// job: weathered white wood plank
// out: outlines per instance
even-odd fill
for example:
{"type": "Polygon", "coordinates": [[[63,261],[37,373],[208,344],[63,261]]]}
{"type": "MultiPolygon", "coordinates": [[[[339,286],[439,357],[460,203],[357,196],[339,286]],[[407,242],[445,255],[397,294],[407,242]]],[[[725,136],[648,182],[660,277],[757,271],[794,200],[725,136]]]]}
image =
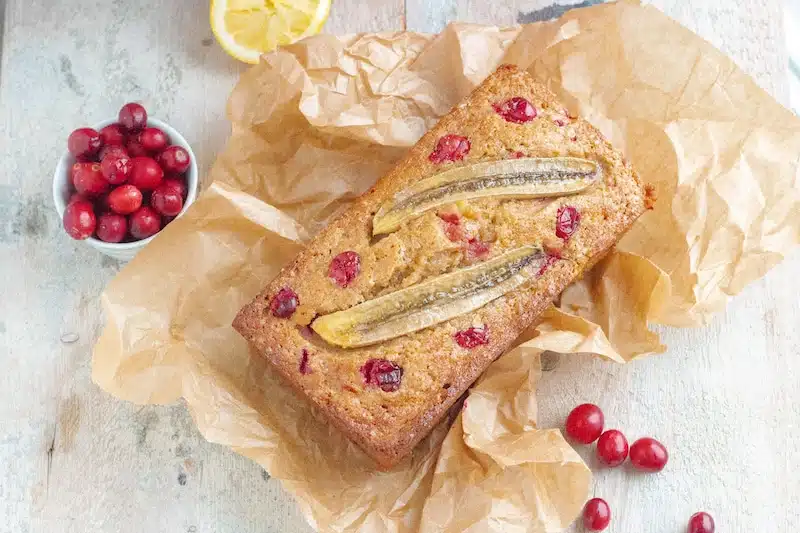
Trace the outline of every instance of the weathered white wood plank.
{"type": "Polygon", "coordinates": [[[452,21],[472,22],[507,26],[522,23],[553,19],[574,6],[580,7],[602,2],[602,0],[587,0],[580,3],[570,2],[554,2],[554,0],[511,0],[503,2],[485,2],[481,0],[408,0],[406,4],[408,12],[407,17],[409,29],[417,31],[438,32],[448,23],[452,21]]]}
{"type": "Polygon", "coordinates": [[[328,21],[324,27],[325,32],[335,34],[397,30],[405,29],[405,12],[403,0],[334,0],[328,21]]]}

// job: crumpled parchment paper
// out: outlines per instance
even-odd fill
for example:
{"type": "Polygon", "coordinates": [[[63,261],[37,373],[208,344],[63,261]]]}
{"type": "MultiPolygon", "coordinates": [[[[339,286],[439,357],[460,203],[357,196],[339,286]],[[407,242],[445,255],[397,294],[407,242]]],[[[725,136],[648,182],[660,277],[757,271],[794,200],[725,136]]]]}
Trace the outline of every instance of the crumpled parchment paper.
{"type": "Polygon", "coordinates": [[[800,238],[800,121],[761,90],[723,54],[653,8],[625,2],[571,11],[558,20],[509,29],[454,23],[437,37],[406,32],[337,37],[322,35],[279,50],[244,75],[229,100],[232,135],[211,173],[211,186],[183,217],[171,224],[114,279],[102,297],[108,322],[94,352],[93,378],[106,391],[136,403],[166,403],[184,397],[203,436],[258,461],[294,495],[311,523],[321,531],[363,532],[558,531],[573,520],[587,497],[591,473],[557,430],[537,430],[535,392],[541,350],[594,353],[621,362],[665,349],[647,322],[681,326],[700,325],[748,283],[766,274],[800,238]],[[613,252],[547,312],[542,322],[520,338],[520,345],[494,363],[468,395],[463,411],[454,410],[405,462],[389,472],[378,472],[367,458],[281,382],[229,325],[235,314],[325,224],[386,171],[434,122],[503,62],[516,63],[557,92],[570,111],[591,120],[629,158],[645,180],[657,186],[658,208],[644,216],[613,252]]]}

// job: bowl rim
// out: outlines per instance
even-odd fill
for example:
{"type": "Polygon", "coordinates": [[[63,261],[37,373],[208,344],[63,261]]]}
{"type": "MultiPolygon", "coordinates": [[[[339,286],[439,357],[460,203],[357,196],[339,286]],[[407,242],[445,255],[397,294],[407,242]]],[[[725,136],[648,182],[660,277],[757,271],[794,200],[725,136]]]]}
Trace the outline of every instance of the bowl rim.
{"type": "MultiPolygon", "coordinates": [[[[187,197],[182,210],[175,218],[181,217],[196,199],[199,186],[199,178],[196,158],[191,146],[182,134],[176,129],[160,119],[153,117],[148,117],[147,126],[160,128],[169,136],[171,145],[178,145],[186,149],[190,156],[190,166],[186,173],[187,189],[187,197]]],[[[63,220],[63,216],[67,205],[67,201],[62,194],[63,184],[69,186],[68,172],[75,157],[66,149],[59,159],[53,176],[52,191],[54,205],[59,216],[59,220],[63,220]]],[[[143,240],[119,243],[111,243],[103,241],[92,236],[78,242],[84,242],[94,247],[117,251],[133,250],[138,249],[146,245],[162,231],[163,227],[157,233],[143,240]]],[[[107,126],[118,122],[118,118],[111,118],[96,123],[90,127],[98,131],[107,126]]]]}

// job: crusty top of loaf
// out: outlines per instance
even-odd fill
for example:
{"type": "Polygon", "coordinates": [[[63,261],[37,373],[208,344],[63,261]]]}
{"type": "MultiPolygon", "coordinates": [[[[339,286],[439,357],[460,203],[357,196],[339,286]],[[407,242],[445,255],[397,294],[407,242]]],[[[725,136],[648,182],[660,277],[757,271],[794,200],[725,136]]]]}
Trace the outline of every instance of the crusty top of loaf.
{"type": "Polygon", "coordinates": [[[568,284],[608,249],[646,208],[646,191],[631,168],[594,127],[583,120],[570,117],[549,90],[534,81],[529,74],[511,66],[503,66],[422,138],[400,163],[322,232],[237,317],[234,326],[264,354],[291,384],[308,396],[337,425],[381,463],[391,464],[417,442],[469,385],[568,284]],[[488,258],[527,244],[560,242],[562,259],[540,277],[468,315],[372,346],[344,349],[327,344],[307,327],[318,316],[345,309],[364,301],[476,262],[462,241],[451,240],[439,211],[428,212],[381,239],[372,238],[372,217],[383,202],[410,185],[441,170],[478,161],[520,157],[574,156],[598,161],[602,169],[602,183],[579,195],[540,200],[474,200],[443,208],[460,213],[467,236],[490,244],[488,258]],[[359,370],[369,359],[387,359],[404,368],[400,389],[390,392],[366,385],[359,370]],[[356,251],[361,259],[361,272],[348,287],[342,289],[327,276],[331,260],[343,251],[356,251]],[[471,147],[463,161],[435,163],[429,157],[440,138],[448,133],[468,137],[471,147]],[[512,97],[524,97],[536,107],[537,118],[521,125],[505,120],[492,106],[512,97]],[[562,243],[555,235],[556,212],[565,204],[577,208],[582,218],[577,233],[562,243]],[[270,299],[283,287],[291,288],[300,298],[296,312],[287,320],[270,314],[270,299]],[[487,327],[490,343],[467,350],[454,341],[454,333],[472,326],[487,327]],[[304,349],[307,368],[300,369],[304,349]]]}

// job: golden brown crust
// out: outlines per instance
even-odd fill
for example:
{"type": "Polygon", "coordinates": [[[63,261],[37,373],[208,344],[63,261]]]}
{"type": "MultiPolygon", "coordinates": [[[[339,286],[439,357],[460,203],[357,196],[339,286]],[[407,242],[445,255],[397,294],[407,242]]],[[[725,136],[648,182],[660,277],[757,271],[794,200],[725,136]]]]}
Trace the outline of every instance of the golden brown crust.
{"type": "Polygon", "coordinates": [[[404,458],[490,364],[544,311],[560,292],[605,254],[646,208],[651,207],[653,197],[619,153],[587,122],[569,117],[552,93],[516,67],[504,65],[421,139],[404,159],[346,212],[324,230],[254,300],[240,311],[232,325],[267,358],[289,383],[316,404],[328,419],[381,465],[388,468],[404,458]],[[471,260],[463,245],[449,239],[436,213],[427,213],[377,242],[371,238],[371,218],[380,205],[397,192],[445,167],[480,160],[514,157],[519,153],[530,157],[571,156],[595,159],[603,168],[603,185],[578,195],[550,200],[483,200],[466,202],[465,228],[490,243],[492,256],[521,245],[540,241],[551,251],[559,249],[562,257],[541,276],[468,315],[377,345],[347,350],[328,345],[307,328],[315,316],[345,309],[368,299],[460,267],[471,260]],[[359,368],[369,359],[388,359],[405,369],[399,390],[388,392],[364,384],[359,368]],[[362,259],[360,274],[348,288],[340,288],[327,277],[329,263],[340,251],[355,250],[362,259]],[[433,163],[428,157],[444,134],[462,134],[471,140],[471,148],[463,162],[433,163]],[[507,122],[494,111],[493,104],[518,95],[532,101],[539,115],[525,125],[507,122]],[[564,204],[576,207],[582,215],[578,231],[569,240],[554,239],[555,215],[564,204]],[[301,304],[288,320],[272,316],[269,307],[271,298],[285,286],[297,292],[301,304]],[[489,331],[489,344],[466,350],[453,341],[454,333],[476,324],[489,331]],[[308,353],[306,372],[300,372],[303,349],[308,353]]]}

